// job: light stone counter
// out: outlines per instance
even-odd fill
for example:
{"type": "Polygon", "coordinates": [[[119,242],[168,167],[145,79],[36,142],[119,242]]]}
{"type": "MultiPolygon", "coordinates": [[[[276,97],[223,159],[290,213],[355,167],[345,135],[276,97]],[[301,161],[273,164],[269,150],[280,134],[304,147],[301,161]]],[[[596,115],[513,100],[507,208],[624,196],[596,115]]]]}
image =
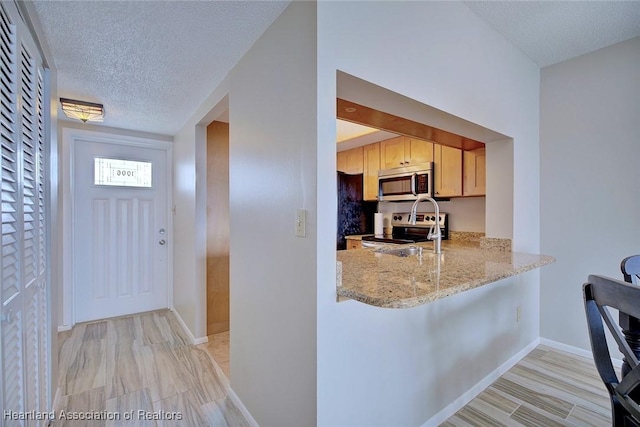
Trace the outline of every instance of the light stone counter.
{"type": "Polygon", "coordinates": [[[338,265],[337,292],[338,297],[352,299],[374,306],[389,308],[408,308],[435,301],[441,298],[475,288],[555,262],[552,256],[512,252],[496,249],[482,249],[477,244],[452,241],[442,241],[442,253],[437,255],[432,252],[433,243],[416,244],[423,247],[422,257],[417,255],[404,257],[377,252],[373,249],[338,251],[337,256],[338,265]]]}

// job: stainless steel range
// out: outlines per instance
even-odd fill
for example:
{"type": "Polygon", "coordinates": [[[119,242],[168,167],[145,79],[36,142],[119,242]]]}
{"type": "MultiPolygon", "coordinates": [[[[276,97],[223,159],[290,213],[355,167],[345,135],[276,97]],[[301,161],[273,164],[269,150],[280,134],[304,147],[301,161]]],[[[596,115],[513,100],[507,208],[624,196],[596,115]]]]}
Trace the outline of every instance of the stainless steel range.
{"type": "MultiPolygon", "coordinates": [[[[386,244],[405,244],[429,241],[428,237],[429,229],[435,225],[435,213],[429,212],[418,212],[416,215],[416,225],[410,224],[410,213],[393,213],[391,217],[392,235],[382,237],[368,236],[362,237],[362,247],[377,247],[386,244]]],[[[439,220],[443,240],[448,239],[448,233],[449,229],[448,222],[448,214],[440,211],[439,220]]]]}

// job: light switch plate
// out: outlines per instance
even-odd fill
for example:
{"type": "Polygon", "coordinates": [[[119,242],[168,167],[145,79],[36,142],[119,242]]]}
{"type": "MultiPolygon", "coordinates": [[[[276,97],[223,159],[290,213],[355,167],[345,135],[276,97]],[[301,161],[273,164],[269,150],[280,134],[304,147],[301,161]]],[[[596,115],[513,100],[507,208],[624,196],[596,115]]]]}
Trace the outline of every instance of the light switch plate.
{"type": "Polygon", "coordinates": [[[302,209],[297,209],[296,214],[296,236],[301,237],[305,237],[306,235],[306,210],[302,209]]]}

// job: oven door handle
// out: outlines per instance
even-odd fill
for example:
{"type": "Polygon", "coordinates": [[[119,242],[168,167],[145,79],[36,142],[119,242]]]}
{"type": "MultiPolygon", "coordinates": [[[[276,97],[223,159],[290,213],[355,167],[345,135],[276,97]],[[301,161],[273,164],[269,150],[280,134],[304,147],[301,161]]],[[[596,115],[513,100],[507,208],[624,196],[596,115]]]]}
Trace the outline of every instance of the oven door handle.
{"type": "Polygon", "coordinates": [[[419,174],[415,173],[412,175],[411,182],[411,190],[413,195],[416,196],[417,196],[417,194],[416,183],[418,175],[419,174]]]}

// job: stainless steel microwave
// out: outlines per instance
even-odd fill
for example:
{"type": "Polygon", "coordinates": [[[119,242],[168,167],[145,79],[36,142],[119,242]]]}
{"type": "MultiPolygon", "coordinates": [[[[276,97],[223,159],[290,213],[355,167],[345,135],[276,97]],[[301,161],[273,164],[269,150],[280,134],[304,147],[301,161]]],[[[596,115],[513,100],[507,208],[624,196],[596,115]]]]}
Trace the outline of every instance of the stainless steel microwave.
{"type": "Polygon", "coordinates": [[[433,163],[425,163],[389,169],[380,170],[378,174],[379,187],[378,198],[379,201],[406,201],[415,200],[420,196],[433,196],[433,163]]]}

